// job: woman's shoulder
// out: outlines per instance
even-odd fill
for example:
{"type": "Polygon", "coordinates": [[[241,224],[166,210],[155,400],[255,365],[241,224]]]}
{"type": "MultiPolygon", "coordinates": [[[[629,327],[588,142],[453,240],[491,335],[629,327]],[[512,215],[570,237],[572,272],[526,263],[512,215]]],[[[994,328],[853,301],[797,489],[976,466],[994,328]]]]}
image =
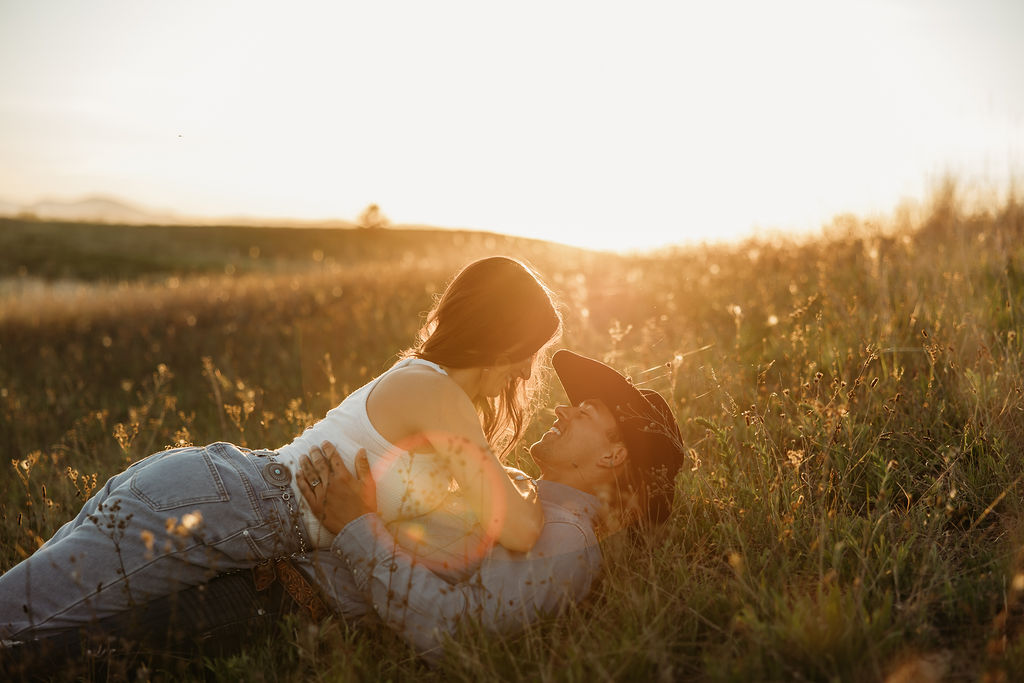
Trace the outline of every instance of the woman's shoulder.
{"type": "Polygon", "coordinates": [[[443,392],[447,386],[457,386],[446,373],[428,365],[415,363],[404,364],[400,362],[384,373],[379,380],[379,385],[386,385],[413,390],[425,388],[443,392]]]}
{"type": "Polygon", "coordinates": [[[374,389],[373,398],[378,405],[385,403],[393,409],[414,408],[420,411],[429,411],[438,406],[464,405],[473,406],[468,397],[450,376],[429,366],[418,364],[410,364],[393,368],[383,375],[374,389]]]}

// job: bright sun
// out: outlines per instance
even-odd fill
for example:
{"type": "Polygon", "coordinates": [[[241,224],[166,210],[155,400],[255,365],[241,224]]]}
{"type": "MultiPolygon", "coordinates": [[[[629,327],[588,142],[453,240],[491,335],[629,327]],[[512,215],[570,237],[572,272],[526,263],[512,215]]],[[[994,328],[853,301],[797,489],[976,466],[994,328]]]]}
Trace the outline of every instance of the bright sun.
{"type": "Polygon", "coordinates": [[[815,230],[837,212],[891,210],[904,196],[921,197],[934,176],[945,171],[1004,182],[1021,162],[1024,101],[1006,64],[1024,61],[1011,29],[1022,11],[1003,2],[994,13],[963,16],[933,3],[871,3],[850,7],[810,2],[601,5],[590,3],[517,3],[514,7],[468,2],[307,4],[286,10],[270,0],[242,5],[189,2],[150,6],[122,1],[54,8],[42,3],[6,5],[0,25],[0,182],[11,201],[102,192],[188,214],[351,219],[373,201],[394,221],[507,232],[611,250],[743,236],[755,228],[815,230]]]}

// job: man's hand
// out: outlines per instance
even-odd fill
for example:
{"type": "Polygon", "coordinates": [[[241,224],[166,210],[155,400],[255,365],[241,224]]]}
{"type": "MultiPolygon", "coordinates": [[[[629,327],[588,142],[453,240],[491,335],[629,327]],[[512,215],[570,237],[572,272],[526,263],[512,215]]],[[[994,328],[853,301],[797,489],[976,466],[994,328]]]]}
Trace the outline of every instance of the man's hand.
{"type": "Polygon", "coordinates": [[[360,448],[355,459],[355,476],[348,471],[335,447],[329,442],[324,442],[320,448],[314,447],[310,452],[300,458],[300,473],[296,478],[297,485],[313,512],[329,532],[336,534],[351,521],[366,513],[376,512],[376,491],[365,451],[360,448]]]}

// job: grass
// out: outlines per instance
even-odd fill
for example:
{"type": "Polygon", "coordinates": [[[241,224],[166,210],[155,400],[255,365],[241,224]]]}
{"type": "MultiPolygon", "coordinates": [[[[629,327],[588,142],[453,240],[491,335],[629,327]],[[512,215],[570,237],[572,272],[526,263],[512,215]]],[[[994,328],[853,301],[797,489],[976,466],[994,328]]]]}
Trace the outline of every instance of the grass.
{"type": "MultiPolygon", "coordinates": [[[[0,445],[12,460],[0,482],[8,494],[0,505],[0,570],[12,566],[69,518],[93,488],[127,463],[165,446],[225,439],[252,446],[277,447],[382,368],[409,342],[432,297],[461,263],[491,252],[529,259],[561,296],[567,319],[566,346],[608,361],[671,397],[690,452],[670,524],[641,547],[617,538],[605,541],[606,574],[589,601],[522,633],[496,639],[467,625],[436,668],[428,668],[381,626],[287,624],[277,637],[231,658],[195,663],[189,674],[227,680],[243,675],[271,680],[480,680],[498,676],[519,680],[912,680],[936,672],[954,680],[1003,680],[1024,668],[1024,639],[1019,637],[1024,587],[1022,492],[1024,436],[1024,207],[1013,196],[995,209],[967,211],[948,184],[919,221],[868,222],[849,218],[819,241],[748,242],[626,257],[474,233],[80,226],[0,221],[0,445]]],[[[543,410],[527,439],[543,430],[543,410]]],[[[553,386],[546,406],[561,397],[553,386]]]]}

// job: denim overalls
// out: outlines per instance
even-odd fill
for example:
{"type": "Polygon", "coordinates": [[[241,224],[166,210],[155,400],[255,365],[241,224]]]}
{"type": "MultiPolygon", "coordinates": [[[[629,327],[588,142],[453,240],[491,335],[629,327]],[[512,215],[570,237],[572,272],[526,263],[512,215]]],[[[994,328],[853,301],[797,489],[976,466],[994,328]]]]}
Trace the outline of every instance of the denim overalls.
{"type": "Polygon", "coordinates": [[[111,478],[84,506],[80,513],[31,556],[0,576],[0,639],[13,640],[26,628],[38,633],[82,625],[95,618],[101,618],[187,586],[199,584],[220,573],[253,566],[270,559],[306,551],[308,536],[289,485],[291,473],[275,460],[273,451],[250,451],[222,441],[203,447],[180,448],[153,454],[111,478]]]}

